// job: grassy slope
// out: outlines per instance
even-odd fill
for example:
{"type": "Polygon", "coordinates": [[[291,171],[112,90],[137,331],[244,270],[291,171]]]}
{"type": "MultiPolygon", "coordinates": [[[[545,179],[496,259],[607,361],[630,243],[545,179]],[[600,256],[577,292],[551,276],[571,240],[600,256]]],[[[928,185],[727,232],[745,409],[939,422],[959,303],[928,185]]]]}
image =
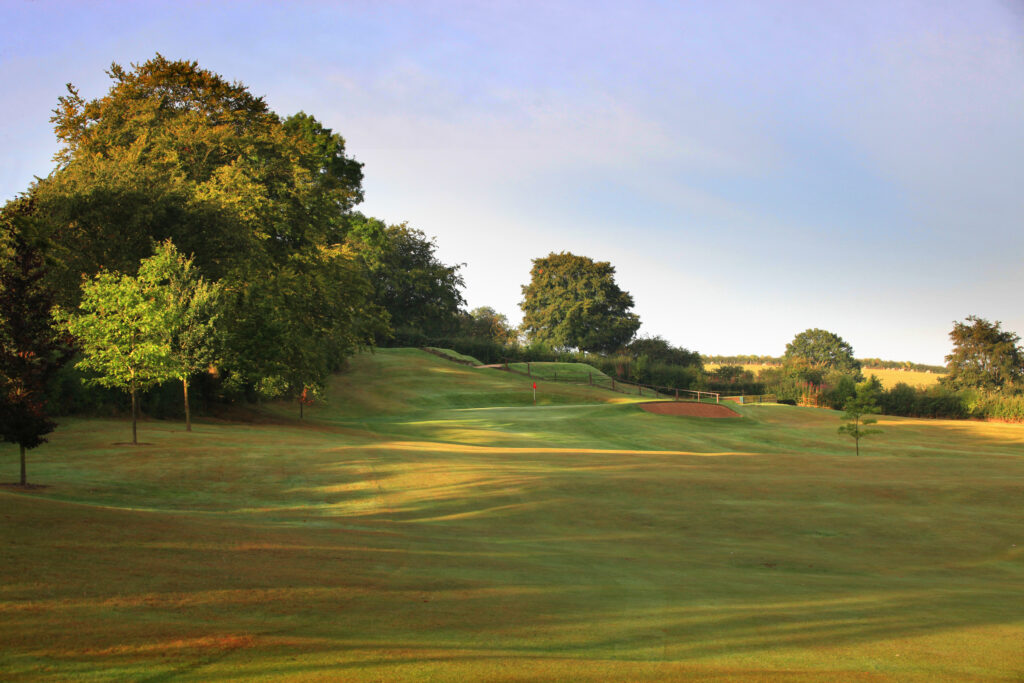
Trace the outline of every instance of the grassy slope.
{"type": "MultiPolygon", "coordinates": [[[[865,442],[866,455],[858,459],[836,434],[837,415],[827,410],[744,406],[742,420],[703,420],[649,415],[607,391],[541,383],[542,406],[529,405],[528,379],[496,371],[465,368],[418,351],[388,351],[357,358],[305,424],[250,425],[200,424],[191,436],[172,423],[145,423],[141,449],[113,445],[128,429],[123,421],[70,421],[31,457],[30,476],[52,486],[29,494],[1,491],[0,672],[43,678],[123,677],[153,680],[272,676],[327,680],[622,679],[649,680],[693,676],[738,680],[870,680],[1015,679],[1021,672],[1024,626],[1017,599],[1024,577],[1020,520],[1024,463],[1024,427],[1011,425],[881,418],[884,434],[865,442]]],[[[13,478],[15,449],[3,459],[13,478]]]]}
{"type": "Polygon", "coordinates": [[[556,362],[532,362],[528,364],[524,363],[509,363],[509,369],[522,373],[529,372],[532,377],[540,379],[559,379],[563,381],[570,380],[585,382],[592,378],[594,382],[603,381],[607,382],[610,378],[604,373],[588,364],[582,363],[556,362]]]}

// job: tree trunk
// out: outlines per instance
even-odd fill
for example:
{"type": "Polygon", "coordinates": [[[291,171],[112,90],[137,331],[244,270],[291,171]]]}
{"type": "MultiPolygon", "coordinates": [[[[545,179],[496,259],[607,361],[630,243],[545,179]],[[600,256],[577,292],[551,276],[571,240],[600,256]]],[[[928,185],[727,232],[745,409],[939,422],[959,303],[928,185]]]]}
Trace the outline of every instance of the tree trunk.
{"type": "Polygon", "coordinates": [[[304,407],[302,398],[300,397],[299,401],[300,413],[300,419],[303,419],[304,415],[304,407]]]}
{"type": "Polygon", "coordinates": [[[131,399],[132,407],[131,405],[132,419],[132,444],[137,446],[137,427],[138,405],[136,385],[134,381],[131,382],[131,399]]]}
{"type": "Polygon", "coordinates": [[[186,426],[186,431],[191,432],[190,408],[189,404],[188,387],[188,378],[186,375],[183,379],[184,403],[186,426]]]}
{"type": "Polygon", "coordinates": [[[23,486],[27,485],[26,464],[26,450],[24,445],[19,444],[20,448],[20,484],[23,486]]]}

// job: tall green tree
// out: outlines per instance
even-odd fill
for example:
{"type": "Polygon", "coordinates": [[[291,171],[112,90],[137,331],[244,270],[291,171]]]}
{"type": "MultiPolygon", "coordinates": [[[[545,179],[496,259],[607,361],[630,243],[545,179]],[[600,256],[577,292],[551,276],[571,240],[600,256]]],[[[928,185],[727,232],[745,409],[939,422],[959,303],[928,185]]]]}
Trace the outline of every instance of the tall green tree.
{"type": "Polygon", "coordinates": [[[380,325],[365,272],[335,267],[322,255],[373,242],[373,231],[351,219],[352,208],[362,200],[362,165],[347,155],[344,138],[304,112],[283,120],[241,83],[229,81],[191,61],[173,61],[160,55],[126,69],[114,63],[108,72],[112,83],[106,95],[88,101],[70,84],[52,119],[60,146],[55,170],[29,188],[37,208],[29,227],[47,246],[49,274],[64,308],[73,308],[81,297],[80,280],[103,270],[133,275],[154,244],[170,239],[183,253],[191,255],[196,271],[231,292],[235,310],[218,321],[226,362],[241,363],[224,369],[254,385],[280,385],[280,347],[302,347],[305,363],[311,356],[320,359],[319,375],[341,360],[330,355],[352,344],[337,344],[338,337],[362,336],[367,328],[380,325]],[[335,310],[324,308],[322,316],[346,321],[353,329],[340,331],[337,324],[281,324],[281,313],[246,293],[268,281],[289,284],[270,288],[294,293],[345,287],[329,297],[335,310]],[[300,340],[275,337],[255,345],[249,335],[272,330],[306,335],[312,328],[315,333],[300,340]],[[330,328],[332,335],[321,339],[315,330],[330,328]],[[325,279],[332,273],[340,277],[329,284],[325,279]]]}
{"type": "Polygon", "coordinates": [[[170,359],[177,377],[182,383],[186,431],[191,431],[191,414],[189,398],[189,383],[191,377],[209,368],[218,358],[215,324],[219,318],[221,284],[209,282],[199,274],[191,257],[185,257],[169,240],[158,245],[153,256],[143,261],[139,268],[139,277],[142,281],[155,283],[154,292],[161,294],[159,301],[166,307],[170,326],[167,331],[170,359]]]}
{"type": "Polygon", "coordinates": [[[523,328],[530,340],[545,343],[558,348],[576,348],[586,351],[611,352],[627,344],[640,327],[639,317],[631,311],[634,303],[629,293],[620,289],[614,280],[615,268],[608,262],[596,262],[589,258],[566,252],[562,252],[533,260],[530,284],[522,287],[523,299],[520,305],[524,313],[523,328]]]}
{"type": "Polygon", "coordinates": [[[814,328],[797,334],[785,348],[784,363],[795,371],[803,371],[807,374],[815,373],[821,377],[830,372],[838,372],[859,378],[861,368],[860,363],[854,358],[852,346],[836,334],[825,330],[814,328]]]}
{"type": "Polygon", "coordinates": [[[52,292],[43,284],[43,263],[40,253],[20,235],[9,231],[11,225],[6,223],[4,233],[7,248],[0,266],[0,434],[4,441],[18,444],[20,451],[20,485],[27,485],[26,451],[47,442],[45,436],[54,430],[56,424],[48,415],[45,397],[46,386],[53,375],[64,364],[69,350],[66,342],[53,327],[49,312],[53,302],[52,292]]]}
{"type": "Polygon", "coordinates": [[[947,374],[942,381],[953,389],[970,388],[992,391],[1019,389],[1024,383],[1024,351],[1019,345],[1020,337],[1011,331],[1002,329],[1000,321],[993,322],[971,315],[963,322],[954,322],[953,330],[949,334],[953,347],[952,353],[946,356],[947,374]]]}
{"type": "Polygon", "coordinates": [[[83,357],[75,364],[78,368],[96,373],[89,381],[108,387],[125,390],[131,395],[132,429],[132,444],[137,444],[138,392],[177,376],[170,346],[170,335],[175,323],[173,310],[167,306],[160,275],[144,267],[138,276],[102,271],[82,284],[82,295],[77,311],[56,310],[55,315],[64,327],[77,341],[83,357]]]}
{"type": "Polygon", "coordinates": [[[373,301],[387,312],[391,326],[399,338],[436,337],[451,334],[458,329],[460,307],[465,303],[460,290],[466,285],[460,272],[461,264],[447,265],[436,256],[436,243],[421,231],[402,224],[385,226],[375,219],[367,219],[368,223],[379,224],[383,239],[377,246],[362,250],[364,261],[373,290],[373,301]]]}

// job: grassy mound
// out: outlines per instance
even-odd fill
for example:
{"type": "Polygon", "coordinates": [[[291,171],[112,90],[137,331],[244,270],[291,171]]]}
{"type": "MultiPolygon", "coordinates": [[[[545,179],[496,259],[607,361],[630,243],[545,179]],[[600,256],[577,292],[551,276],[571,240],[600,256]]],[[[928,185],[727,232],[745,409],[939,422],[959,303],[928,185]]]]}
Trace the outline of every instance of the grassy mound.
{"type": "Polygon", "coordinates": [[[611,378],[599,370],[588,364],[582,363],[550,362],[532,362],[528,363],[509,363],[509,369],[522,373],[529,373],[533,378],[554,380],[586,382],[592,378],[595,382],[599,381],[608,382],[611,378]]]}
{"type": "MultiPolygon", "coordinates": [[[[528,378],[492,370],[475,370],[415,350],[390,350],[357,358],[301,423],[282,405],[267,424],[198,423],[190,435],[173,422],[144,422],[140,434],[149,447],[125,447],[126,421],[68,420],[30,458],[30,480],[50,486],[28,492],[0,488],[4,582],[0,589],[0,670],[9,678],[195,680],[275,678],[303,680],[658,680],[688,678],[731,680],[1013,680],[1019,673],[1024,621],[1015,599],[1024,580],[1020,481],[1024,480],[1024,426],[882,417],[883,434],[864,441],[860,459],[837,433],[837,412],[777,406],[735,406],[743,419],[719,420],[653,415],[605,390],[540,382],[543,405],[532,406],[528,378]]],[[[7,446],[0,463],[15,478],[17,449],[7,446]]]]}
{"type": "Polygon", "coordinates": [[[454,350],[436,347],[426,347],[428,351],[448,359],[465,364],[476,366],[483,365],[478,359],[468,355],[460,353],[454,350]]]}

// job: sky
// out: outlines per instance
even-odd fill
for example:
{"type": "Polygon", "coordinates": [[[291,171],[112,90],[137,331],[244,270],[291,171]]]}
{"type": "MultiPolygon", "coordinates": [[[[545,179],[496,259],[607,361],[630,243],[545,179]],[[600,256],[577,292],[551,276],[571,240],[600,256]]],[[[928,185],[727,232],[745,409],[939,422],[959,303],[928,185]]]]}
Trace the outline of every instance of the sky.
{"type": "Polygon", "coordinates": [[[707,354],[781,355],[794,334],[809,328],[826,328],[850,342],[857,356],[943,365],[953,322],[977,314],[1024,336],[1024,0],[801,2],[599,2],[429,2],[132,2],[0,0],[0,202],[11,198],[51,171],[56,144],[49,117],[69,81],[89,100],[107,93],[109,64],[141,63],[158,52],[171,59],[188,59],[247,87],[283,117],[303,110],[345,137],[349,153],[364,164],[364,212],[392,223],[406,222],[435,239],[440,260],[464,265],[466,307],[491,306],[517,323],[532,260],[562,250],[613,263],[617,284],[632,295],[646,334],[707,354]]]}

